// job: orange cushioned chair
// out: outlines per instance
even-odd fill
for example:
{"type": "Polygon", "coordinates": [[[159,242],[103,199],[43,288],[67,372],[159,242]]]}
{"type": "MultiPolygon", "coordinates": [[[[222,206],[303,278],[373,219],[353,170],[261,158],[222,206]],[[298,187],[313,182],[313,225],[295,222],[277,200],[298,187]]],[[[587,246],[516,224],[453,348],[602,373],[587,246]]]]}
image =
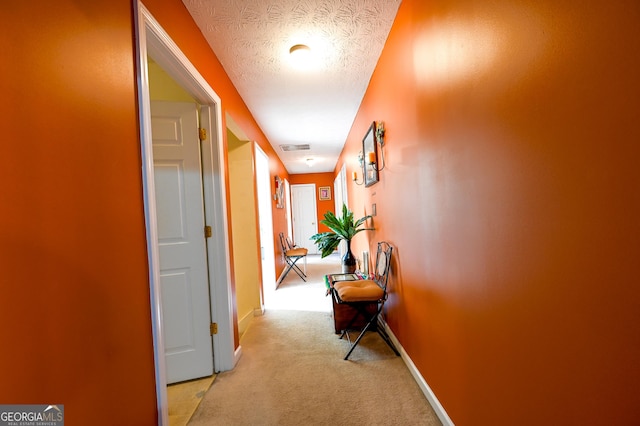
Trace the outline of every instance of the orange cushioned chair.
{"type": "Polygon", "coordinates": [[[378,242],[375,271],[372,279],[349,281],[333,281],[331,288],[335,302],[340,305],[347,305],[353,307],[356,313],[342,332],[340,338],[346,335],[351,343],[348,332],[359,317],[365,318],[366,324],[356,339],[351,345],[344,359],[347,360],[366,332],[376,330],[397,356],[399,354],[383,327],[379,325],[378,321],[387,297],[387,286],[392,248],[387,242],[378,242]],[[373,305],[377,309],[370,309],[373,305]]]}
{"type": "Polygon", "coordinates": [[[285,272],[278,282],[279,285],[292,269],[298,274],[302,280],[306,282],[306,273],[301,270],[296,264],[300,259],[304,259],[305,263],[305,272],[306,270],[306,258],[308,250],[305,248],[298,247],[293,244],[286,238],[282,232],[279,235],[283,257],[288,266],[285,272]]]}

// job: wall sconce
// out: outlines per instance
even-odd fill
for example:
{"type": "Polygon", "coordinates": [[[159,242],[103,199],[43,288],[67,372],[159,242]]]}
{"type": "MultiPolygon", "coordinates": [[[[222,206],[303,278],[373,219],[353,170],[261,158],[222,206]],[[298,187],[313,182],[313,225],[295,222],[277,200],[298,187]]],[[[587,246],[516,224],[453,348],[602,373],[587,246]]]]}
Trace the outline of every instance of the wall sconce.
{"type": "MultiPolygon", "coordinates": [[[[357,158],[359,166],[360,166],[361,170],[364,170],[364,158],[363,153],[364,152],[360,151],[357,158]]],[[[364,182],[364,177],[359,183],[357,179],[358,176],[356,171],[353,171],[352,176],[352,181],[358,185],[362,185],[364,182]]]]}
{"type": "Polygon", "coordinates": [[[376,122],[375,135],[375,139],[380,147],[381,168],[376,162],[376,156],[374,152],[368,152],[367,164],[371,165],[377,172],[381,171],[385,168],[384,152],[383,148],[385,143],[384,136],[385,138],[385,130],[383,121],[376,122]]]}
{"type": "Polygon", "coordinates": [[[356,185],[360,185],[364,184],[364,178],[359,182],[358,183],[357,176],[357,172],[355,171],[353,171],[352,175],[352,179],[355,184],[356,182],[356,185]]]}
{"type": "Polygon", "coordinates": [[[376,127],[376,134],[377,140],[381,148],[384,146],[384,140],[385,132],[384,123],[383,121],[379,121],[376,127]]]}

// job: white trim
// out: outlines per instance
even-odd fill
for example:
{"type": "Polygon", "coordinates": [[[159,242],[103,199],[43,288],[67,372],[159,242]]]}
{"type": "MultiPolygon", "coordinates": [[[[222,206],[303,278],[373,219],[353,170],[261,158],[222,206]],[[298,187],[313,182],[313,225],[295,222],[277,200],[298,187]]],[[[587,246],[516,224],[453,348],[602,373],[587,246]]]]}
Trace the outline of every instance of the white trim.
{"type": "Polygon", "coordinates": [[[275,249],[273,241],[274,232],[273,227],[273,217],[271,207],[272,203],[271,192],[271,176],[269,168],[269,158],[265,152],[261,149],[257,142],[252,142],[253,154],[253,164],[255,176],[255,180],[254,185],[256,193],[258,222],[259,227],[258,240],[261,250],[261,255],[258,262],[260,269],[260,290],[261,309],[264,309],[264,292],[276,290],[277,285],[275,278],[275,264],[276,260],[275,255],[275,249]]]}
{"type": "Polygon", "coordinates": [[[453,422],[446,412],[434,393],[420,373],[417,368],[387,324],[381,317],[380,321],[383,325],[392,342],[400,354],[407,367],[425,396],[431,405],[443,426],[454,426],[453,422]]]}
{"type": "Polygon", "coordinates": [[[218,334],[213,335],[214,363],[215,371],[225,371],[233,369],[237,362],[233,354],[234,339],[233,314],[233,305],[229,279],[231,273],[230,268],[228,225],[226,210],[226,200],[225,177],[222,165],[224,154],[220,100],[216,97],[215,106],[201,106],[201,127],[206,128],[209,135],[202,144],[204,194],[205,204],[205,222],[213,227],[213,238],[207,239],[210,287],[211,291],[210,297],[211,315],[212,321],[218,323],[218,334]],[[218,151],[213,147],[217,145],[218,151]]]}
{"type": "Polygon", "coordinates": [[[233,312],[230,285],[230,268],[229,243],[226,210],[226,189],[222,161],[224,157],[221,100],[140,1],[138,0],[134,18],[137,31],[136,53],[139,105],[143,192],[148,256],[156,386],[158,418],[158,425],[169,425],[168,414],[166,371],[162,325],[162,317],[157,226],[151,133],[149,86],[147,63],[148,54],[202,105],[204,119],[210,127],[208,142],[203,145],[203,172],[205,204],[209,207],[205,211],[205,220],[213,227],[214,238],[209,239],[208,257],[210,270],[211,294],[211,319],[218,324],[218,334],[213,337],[214,357],[214,370],[221,371],[233,369],[242,353],[241,348],[234,349],[233,312]]]}
{"type": "Polygon", "coordinates": [[[154,199],[155,189],[153,175],[147,171],[153,170],[151,135],[149,85],[147,61],[146,26],[146,16],[140,3],[137,11],[134,15],[139,41],[136,45],[137,53],[139,108],[139,116],[141,139],[142,176],[145,219],[148,256],[150,289],[150,298],[152,317],[152,332],[153,336],[155,377],[158,422],[160,426],[169,425],[166,369],[164,349],[161,294],[159,278],[159,246],[153,242],[158,242],[156,205],[154,199]]]}
{"type": "Polygon", "coordinates": [[[239,347],[235,350],[233,356],[235,364],[236,363],[238,362],[242,355],[242,348],[241,346],[237,346],[239,347]]]}
{"type": "MultiPolygon", "coordinates": [[[[348,194],[346,182],[346,162],[343,162],[342,166],[338,174],[334,180],[334,211],[337,216],[341,216],[343,203],[348,207],[348,194]]],[[[346,251],[346,240],[341,240],[338,246],[338,253],[341,258],[343,257],[346,251]]]]}

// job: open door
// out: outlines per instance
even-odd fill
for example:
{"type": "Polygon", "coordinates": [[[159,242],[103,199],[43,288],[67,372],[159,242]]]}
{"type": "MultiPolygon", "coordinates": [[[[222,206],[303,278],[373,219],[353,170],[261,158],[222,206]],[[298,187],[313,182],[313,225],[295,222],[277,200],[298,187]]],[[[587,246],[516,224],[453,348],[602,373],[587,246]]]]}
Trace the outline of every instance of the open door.
{"type": "Polygon", "coordinates": [[[241,347],[234,347],[234,324],[230,278],[231,272],[227,213],[226,178],[224,171],[224,149],[222,127],[221,101],[207,82],[199,73],[141,2],[137,1],[137,12],[134,17],[137,23],[137,68],[143,189],[148,256],[151,309],[158,416],[158,425],[168,425],[167,384],[163,312],[162,284],[160,278],[160,252],[158,233],[151,114],[147,60],[149,56],[160,66],[201,105],[203,127],[210,129],[208,136],[202,143],[203,196],[206,204],[205,216],[207,224],[212,226],[212,234],[218,236],[208,240],[207,258],[211,283],[209,300],[211,320],[217,325],[217,334],[213,334],[215,371],[225,371],[233,368],[241,355],[241,347]]]}
{"type": "Polygon", "coordinates": [[[213,373],[213,355],[210,328],[209,283],[205,237],[205,227],[198,111],[198,104],[185,102],[165,102],[153,101],[151,105],[153,150],[158,240],[160,255],[160,272],[167,380],[167,384],[208,376],[213,373]]]}

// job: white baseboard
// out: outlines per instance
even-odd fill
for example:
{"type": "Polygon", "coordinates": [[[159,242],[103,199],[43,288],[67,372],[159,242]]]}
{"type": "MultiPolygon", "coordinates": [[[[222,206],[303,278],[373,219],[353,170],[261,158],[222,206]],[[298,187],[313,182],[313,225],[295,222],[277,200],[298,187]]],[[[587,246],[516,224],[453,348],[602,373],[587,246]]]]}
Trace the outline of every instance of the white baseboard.
{"type": "Polygon", "coordinates": [[[254,310],[250,311],[241,318],[238,322],[238,329],[239,335],[242,335],[246,330],[253,319],[255,315],[254,310]]]}
{"type": "Polygon", "coordinates": [[[234,369],[242,355],[242,347],[239,345],[235,350],[234,352],[233,367],[234,369]]]}
{"type": "Polygon", "coordinates": [[[380,320],[384,327],[392,342],[400,354],[407,367],[437,415],[443,426],[454,426],[454,424],[425,380],[420,373],[417,368],[387,324],[381,317],[380,320]]]}

